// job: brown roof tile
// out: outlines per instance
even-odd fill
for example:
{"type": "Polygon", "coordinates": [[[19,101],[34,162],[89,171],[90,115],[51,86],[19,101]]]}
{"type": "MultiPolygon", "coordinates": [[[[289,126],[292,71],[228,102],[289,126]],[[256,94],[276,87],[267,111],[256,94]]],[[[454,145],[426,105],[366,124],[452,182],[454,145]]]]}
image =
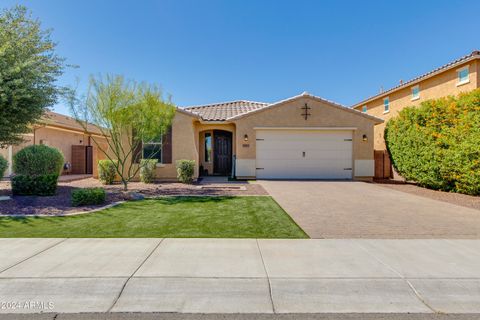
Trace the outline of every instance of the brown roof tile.
{"type": "MultiPolygon", "coordinates": [[[[72,117],[50,111],[47,111],[42,118],[40,122],[41,125],[48,125],[60,127],[81,132],[85,132],[84,128],[72,117]]],[[[92,124],[88,124],[87,128],[87,132],[97,134],[102,134],[100,129],[96,126],[92,124]]]]}
{"type": "Polygon", "coordinates": [[[270,105],[269,103],[256,102],[252,101],[242,100],[226,102],[207,105],[193,106],[187,107],[183,109],[187,111],[199,115],[203,120],[208,121],[224,121],[230,118],[266,107],[270,105]]]}

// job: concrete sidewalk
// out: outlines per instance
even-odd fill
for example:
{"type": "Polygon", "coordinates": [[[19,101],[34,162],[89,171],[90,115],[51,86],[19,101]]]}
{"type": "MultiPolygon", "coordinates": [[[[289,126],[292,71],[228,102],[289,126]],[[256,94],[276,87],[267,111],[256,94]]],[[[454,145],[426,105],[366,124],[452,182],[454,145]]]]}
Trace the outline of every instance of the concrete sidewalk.
{"type": "Polygon", "coordinates": [[[274,240],[234,239],[0,239],[0,313],[17,313],[136,312],[231,313],[467,313],[480,313],[480,240],[274,240]]]}

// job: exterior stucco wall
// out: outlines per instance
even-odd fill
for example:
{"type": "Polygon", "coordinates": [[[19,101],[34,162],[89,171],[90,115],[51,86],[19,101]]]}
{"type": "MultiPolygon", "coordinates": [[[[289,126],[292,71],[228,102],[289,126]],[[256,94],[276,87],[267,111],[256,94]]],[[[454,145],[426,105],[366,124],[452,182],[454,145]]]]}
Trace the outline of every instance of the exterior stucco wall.
{"type": "MultiPolygon", "coordinates": [[[[300,128],[307,127],[354,127],[353,138],[354,176],[358,176],[355,171],[357,160],[367,160],[373,167],[373,136],[375,121],[361,115],[334,107],[327,103],[305,97],[260,111],[238,119],[234,121],[236,126],[236,145],[237,167],[242,169],[242,171],[254,173],[254,169],[256,154],[256,132],[255,127],[296,127],[300,128]],[[311,109],[309,112],[311,114],[306,121],[301,114],[305,111],[301,109],[306,102],[311,109]],[[248,134],[248,142],[244,141],[244,134],[248,134]],[[363,134],[367,135],[368,141],[363,141],[363,134]]],[[[359,166],[358,173],[365,172],[366,163],[362,162],[359,166]]]]}
{"type": "Polygon", "coordinates": [[[72,162],[72,145],[81,145],[88,146],[88,135],[78,132],[79,133],[43,127],[36,129],[35,130],[34,139],[35,137],[35,144],[44,144],[48,146],[57,148],[63,153],[65,161],[72,162]]]}
{"type": "MultiPolygon", "coordinates": [[[[12,158],[19,151],[25,147],[36,144],[37,145],[42,144],[59,149],[64,155],[65,162],[72,162],[72,145],[89,145],[89,139],[89,135],[81,132],[76,132],[72,130],[67,130],[62,128],[52,127],[38,127],[31,133],[23,135],[24,142],[18,145],[12,147],[12,158]]],[[[90,143],[93,147],[93,152],[94,176],[97,176],[96,167],[97,159],[103,158],[97,149],[92,139],[90,143]]],[[[10,162],[8,147],[0,150],[0,154],[3,156],[10,162]]],[[[102,137],[97,137],[97,141],[104,141],[102,137]]],[[[6,175],[9,175],[8,169],[6,173],[6,175]]]]}
{"type": "Polygon", "coordinates": [[[480,64],[477,59],[467,63],[463,64],[415,84],[381,96],[370,102],[357,106],[356,109],[360,111],[364,105],[366,105],[368,114],[384,119],[385,123],[376,126],[375,131],[374,148],[377,150],[385,150],[384,133],[386,122],[397,115],[399,111],[408,106],[417,106],[424,101],[461,93],[470,91],[480,87],[480,64]],[[469,74],[470,82],[457,87],[457,70],[469,65],[469,74]],[[420,98],[412,101],[411,88],[419,84],[420,94],[420,98]],[[387,96],[390,101],[390,111],[384,114],[384,106],[383,101],[387,96]]]}
{"type": "Polygon", "coordinates": [[[198,177],[198,161],[199,157],[198,146],[198,135],[195,129],[194,121],[196,121],[194,117],[185,114],[177,111],[172,122],[172,163],[168,164],[159,164],[156,171],[158,179],[176,180],[177,175],[176,168],[176,161],[184,159],[196,161],[195,172],[195,178],[198,177]]]}

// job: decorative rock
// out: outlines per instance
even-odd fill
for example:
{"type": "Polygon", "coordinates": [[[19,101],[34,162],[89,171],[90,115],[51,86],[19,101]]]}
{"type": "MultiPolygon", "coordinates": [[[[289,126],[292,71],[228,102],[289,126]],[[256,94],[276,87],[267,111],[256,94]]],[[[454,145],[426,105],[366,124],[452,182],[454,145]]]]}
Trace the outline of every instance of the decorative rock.
{"type": "Polygon", "coordinates": [[[143,200],[145,197],[145,196],[137,192],[126,192],[122,194],[124,195],[123,196],[124,200],[131,201],[143,200]]]}
{"type": "Polygon", "coordinates": [[[0,196],[0,201],[6,201],[11,199],[11,197],[9,196],[0,196]]]}

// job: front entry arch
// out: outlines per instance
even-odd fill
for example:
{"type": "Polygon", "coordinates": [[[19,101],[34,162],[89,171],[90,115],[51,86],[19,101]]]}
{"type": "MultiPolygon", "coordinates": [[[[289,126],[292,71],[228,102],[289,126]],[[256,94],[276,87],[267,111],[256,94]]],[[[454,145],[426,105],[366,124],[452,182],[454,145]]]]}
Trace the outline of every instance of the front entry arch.
{"type": "Polygon", "coordinates": [[[213,167],[213,173],[216,175],[231,175],[232,167],[232,133],[228,131],[220,130],[214,130],[213,133],[214,144],[213,149],[214,156],[213,167]]]}

